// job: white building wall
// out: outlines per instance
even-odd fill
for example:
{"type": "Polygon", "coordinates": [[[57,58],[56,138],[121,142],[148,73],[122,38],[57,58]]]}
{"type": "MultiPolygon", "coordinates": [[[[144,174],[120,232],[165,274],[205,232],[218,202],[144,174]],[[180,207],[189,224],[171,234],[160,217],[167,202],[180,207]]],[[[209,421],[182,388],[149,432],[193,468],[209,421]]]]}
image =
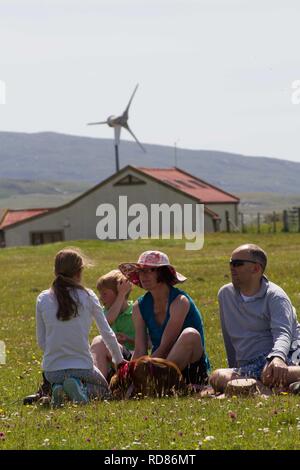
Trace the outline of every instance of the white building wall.
{"type": "Polygon", "coordinates": [[[238,225],[238,220],[237,216],[238,204],[230,203],[226,203],[228,204],[206,204],[206,207],[219,215],[221,219],[220,224],[220,231],[226,231],[226,216],[225,214],[227,210],[229,214],[229,219],[236,225],[238,225]]]}
{"type": "MultiPolygon", "coordinates": [[[[119,195],[126,195],[128,207],[136,203],[143,203],[148,209],[150,214],[150,204],[160,204],[164,203],[171,205],[175,203],[184,204],[195,204],[194,200],[174,190],[149,179],[131,170],[127,170],[123,173],[119,174],[102,186],[76,201],[54,212],[35,219],[5,230],[5,236],[6,246],[10,246],[27,245],[31,244],[31,232],[64,231],[64,240],[92,239],[96,239],[96,227],[101,218],[96,216],[96,210],[100,204],[109,203],[118,209],[119,205],[119,195]],[[146,184],[130,185],[114,185],[115,182],[125,177],[128,174],[134,175],[140,180],[145,181],[146,184]]],[[[205,232],[209,232],[214,230],[212,220],[210,216],[205,215],[205,232]]],[[[121,215],[125,218],[124,210],[121,215]]],[[[117,236],[119,227],[117,223],[117,236]]],[[[129,216],[128,221],[133,220],[129,216]]]]}

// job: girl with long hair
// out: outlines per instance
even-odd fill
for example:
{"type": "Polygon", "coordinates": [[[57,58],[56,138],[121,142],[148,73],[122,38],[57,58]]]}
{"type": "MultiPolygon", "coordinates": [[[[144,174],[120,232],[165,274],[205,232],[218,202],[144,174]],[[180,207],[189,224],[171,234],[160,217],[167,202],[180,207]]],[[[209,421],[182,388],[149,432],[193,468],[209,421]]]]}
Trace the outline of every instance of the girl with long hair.
{"type": "MultiPolygon", "coordinates": [[[[37,341],[44,354],[42,365],[46,379],[52,384],[52,404],[59,407],[66,397],[73,401],[86,404],[90,398],[109,398],[110,394],[107,381],[98,369],[94,366],[89,343],[89,332],[94,319],[116,366],[124,362],[122,354],[115,335],[108,323],[95,293],[82,285],[82,274],[86,262],[81,252],[77,249],[65,248],[57,253],[55,258],[54,271],[55,277],[50,289],[42,291],[37,298],[36,309],[36,321],[37,341]]],[[[114,307],[122,306],[123,296],[119,295],[116,300],[114,307]]]]}

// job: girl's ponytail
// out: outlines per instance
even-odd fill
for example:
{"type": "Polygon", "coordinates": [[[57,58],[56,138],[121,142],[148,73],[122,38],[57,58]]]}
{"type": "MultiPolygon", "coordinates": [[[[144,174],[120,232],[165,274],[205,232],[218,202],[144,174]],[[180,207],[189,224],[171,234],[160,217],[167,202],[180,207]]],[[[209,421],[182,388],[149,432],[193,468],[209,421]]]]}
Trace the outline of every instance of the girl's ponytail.
{"type": "Polygon", "coordinates": [[[81,253],[77,250],[66,248],[57,253],[55,260],[55,278],[52,284],[52,289],[56,297],[58,304],[57,319],[63,321],[67,321],[77,316],[78,314],[78,306],[79,300],[76,291],[76,289],[86,290],[76,279],[76,275],[80,280],[80,274],[85,264],[81,253]]]}

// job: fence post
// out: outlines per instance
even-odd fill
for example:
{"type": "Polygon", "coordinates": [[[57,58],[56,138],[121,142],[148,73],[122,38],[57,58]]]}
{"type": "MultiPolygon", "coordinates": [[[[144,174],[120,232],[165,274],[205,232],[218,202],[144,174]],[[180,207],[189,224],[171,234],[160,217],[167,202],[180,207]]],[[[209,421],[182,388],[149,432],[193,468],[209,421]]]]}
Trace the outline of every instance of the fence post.
{"type": "Polygon", "coordinates": [[[276,233],[276,212],[273,212],[273,232],[276,233]]]}
{"type": "Polygon", "coordinates": [[[260,213],[257,213],[257,233],[260,233],[260,213]]]}
{"type": "Polygon", "coordinates": [[[242,213],[240,213],[241,219],[241,232],[244,233],[246,232],[245,228],[244,219],[244,214],[242,213]]]}
{"type": "Polygon", "coordinates": [[[226,231],[229,232],[230,232],[230,228],[229,215],[229,211],[226,210],[225,212],[226,226],[226,231]]]}
{"type": "Polygon", "coordinates": [[[283,213],[283,231],[285,232],[289,232],[288,215],[288,214],[287,210],[284,210],[283,213]]]}

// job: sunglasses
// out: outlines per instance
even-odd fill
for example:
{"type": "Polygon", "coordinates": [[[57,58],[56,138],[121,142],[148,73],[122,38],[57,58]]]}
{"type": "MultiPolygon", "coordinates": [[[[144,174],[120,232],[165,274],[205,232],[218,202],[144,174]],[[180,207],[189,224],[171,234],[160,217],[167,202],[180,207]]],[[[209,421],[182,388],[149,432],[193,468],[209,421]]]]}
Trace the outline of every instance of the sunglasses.
{"type": "Polygon", "coordinates": [[[261,264],[256,261],[252,260],[236,259],[230,259],[229,264],[234,267],[238,267],[242,266],[246,263],[261,264]]]}

